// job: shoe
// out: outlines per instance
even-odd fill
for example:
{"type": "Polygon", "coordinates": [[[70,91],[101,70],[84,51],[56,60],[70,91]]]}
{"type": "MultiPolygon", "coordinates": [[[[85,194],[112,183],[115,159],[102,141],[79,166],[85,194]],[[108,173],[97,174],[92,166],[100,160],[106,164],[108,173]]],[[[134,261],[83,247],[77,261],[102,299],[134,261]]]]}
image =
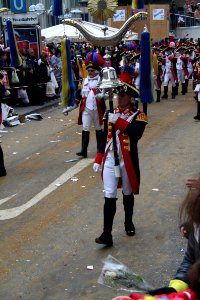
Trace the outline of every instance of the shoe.
{"type": "Polygon", "coordinates": [[[76,155],[78,156],[82,156],[83,158],[87,158],[87,153],[85,153],[81,151],[82,152],[77,152],[76,155]]]}
{"type": "Polygon", "coordinates": [[[196,116],[193,118],[196,120],[200,120],[200,117],[196,116]]]}
{"type": "Polygon", "coordinates": [[[96,238],[95,241],[97,244],[103,244],[109,247],[113,245],[112,235],[110,234],[106,234],[103,232],[100,237],[96,238]]]}
{"type": "Polygon", "coordinates": [[[7,175],[6,171],[2,171],[4,172],[0,173],[0,177],[6,176],[7,175]]]}
{"type": "Polygon", "coordinates": [[[135,234],[135,227],[133,223],[129,225],[126,225],[125,223],[125,230],[127,235],[130,236],[134,236],[135,234]]]}

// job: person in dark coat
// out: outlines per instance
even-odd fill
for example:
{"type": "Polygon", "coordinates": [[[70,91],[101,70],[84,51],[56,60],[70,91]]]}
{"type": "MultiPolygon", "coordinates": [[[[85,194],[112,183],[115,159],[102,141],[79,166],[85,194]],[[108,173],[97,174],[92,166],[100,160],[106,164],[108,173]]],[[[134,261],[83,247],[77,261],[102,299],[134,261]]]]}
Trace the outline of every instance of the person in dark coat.
{"type": "Polygon", "coordinates": [[[40,81],[38,71],[38,61],[37,57],[36,57],[33,49],[31,48],[30,47],[27,51],[27,56],[25,62],[25,85],[27,85],[28,86],[27,91],[31,106],[32,105],[39,105],[43,104],[44,100],[41,96],[41,93],[42,87],[40,87],[40,81]]]}
{"type": "Polygon", "coordinates": [[[114,218],[116,211],[117,189],[118,187],[122,187],[123,197],[123,202],[125,214],[125,231],[128,236],[133,236],[135,233],[135,227],[132,221],[134,202],[134,194],[139,194],[140,177],[140,173],[138,153],[137,145],[144,132],[147,122],[147,116],[141,111],[134,108],[131,102],[131,98],[134,92],[132,88],[124,83],[118,92],[118,105],[113,114],[109,112],[105,115],[104,122],[104,138],[99,152],[97,153],[93,167],[94,171],[99,172],[102,163],[103,168],[102,175],[105,193],[104,216],[104,224],[103,233],[99,237],[95,239],[95,243],[111,246],[113,245],[112,234],[112,227],[114,218]],[[118,157],[119,157],[119,164],[118,175],[116,171],[113,146],[113,125],[116,137],[118,157]]]}
{"type": "MultiPolygon", "coordinates": [[[[149,291],[149,294],[152,295],[171,294],[169,293],[183,291],[189,288],[194,288],[195,284],[191,285],[190,276],[190,271],[193,266],[200,261],[200,186],[199,184],[200,180],[200,176],[197,180],[191,179],[193,180],[188,180],[186,184],[190,189],[180,208],[180,220],[183,221],[183,217],[185,222],[190,228],[189,233],[187,248],[182,262],[178,268],[175,277],[170,282],[168,287],[163,287],[155,290],[149,291]]],[[[198,280],[200,279],[200,277],[196,279],[198,280]]]]}

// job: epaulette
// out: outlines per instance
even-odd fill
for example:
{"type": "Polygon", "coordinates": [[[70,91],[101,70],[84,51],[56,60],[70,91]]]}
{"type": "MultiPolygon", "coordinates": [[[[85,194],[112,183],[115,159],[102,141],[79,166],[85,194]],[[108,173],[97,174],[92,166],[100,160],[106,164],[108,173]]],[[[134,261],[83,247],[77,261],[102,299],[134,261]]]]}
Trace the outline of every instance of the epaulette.
{"type": "Polygon", "coordinates": [[[148,122],[148,118],[146,114],[142,112],[143,113],[139,113],[136,118],[136,121],[139,121],[148,122]]]}

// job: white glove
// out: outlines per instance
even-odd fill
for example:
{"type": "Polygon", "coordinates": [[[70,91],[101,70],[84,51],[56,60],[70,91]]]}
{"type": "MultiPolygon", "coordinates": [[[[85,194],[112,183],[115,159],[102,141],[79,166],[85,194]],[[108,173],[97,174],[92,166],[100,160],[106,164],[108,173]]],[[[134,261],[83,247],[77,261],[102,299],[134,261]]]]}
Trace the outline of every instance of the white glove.
{"type": "Polygon", "coordinates": [[[109,113],[108,116],[108,118],[109,122],[113,123],[114,125],[119,117],[119,115],[113,113],[109,113]]]}
{"type": "Polygon", "coordinates": [[[102,92],[96,94],[96,98],[99,100],[102,100],[100,99],[104,98],[105,94],[105,89],[102,89],[102,92]]]}
{"type": "Polygon", "coordinates": [[[101,165],[97,163],[94,163],[93,166],[93,171],[96,173],[101,171],[101,165]]]}
{"type": "Polygon", "coordinates": [[[73,106],[67,106],[67,107],[63,109],[63,113],[64,115],[68,115],[68,112],[70,112],[78,107],[75,103],[73,106]]]}

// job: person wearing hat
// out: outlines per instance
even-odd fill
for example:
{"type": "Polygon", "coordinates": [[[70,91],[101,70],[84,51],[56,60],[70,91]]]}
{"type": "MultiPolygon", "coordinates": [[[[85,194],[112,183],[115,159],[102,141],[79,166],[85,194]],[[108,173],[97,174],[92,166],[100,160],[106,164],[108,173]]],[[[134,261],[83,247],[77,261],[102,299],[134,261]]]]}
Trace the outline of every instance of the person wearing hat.
{"type": "Polygon", "coordinates": [[[200,121],[200,73],[198,76],[198,80],[196,86],[194,90],[195,94],[195,98],[197,101],[197,113],[195,117],[194,115],[194,119],[200,121]]]}
{"type": "Polygon", "coordinates": [[[185,56],[185,52],[184,54],[185,48],[183,47],[179,47],[177,52],[176,53],[176,67],[177,73],[178,83],[181,83],[182,89],[181,94],[182,92],[182,96],[183,94],[184,96],[187,91],[187,87],[186,82],[188,78],[188,71],[186,65],[187,67],[187,58],[185,56]]]}
{"type": "Polygon", "coordinates": [[[168,47],[164,49],[163,61],[162,62],[164,66],[163,78],[164,94],[162,97],[162,99],[167,99],[168,97],[168,89],[169,81],[171,81],[172,85],[172,99],[174,99],[176,97],[177,91],[176,92],[177,86],[176,88],[177,79],[174,61],[175,60],[173,52],[172,53],[173,47],[169,46],[168,47]]]}
{"type": "Polygon", "coordinates": [[[76,100],[76,104],[80,106],[79,114],[78,119],[78,124],[82,126],[82,147],[80,151],[76,153],[79,156],[86,158],[87,156],[87,151],[89,143],[90,129],[93,123],[95,127],[96,132],[97,148],[98,149],[101,142],[102,136],[102,127],[101,129],[103,115],[105,110],[105,103],[102,94],[97,94],[97,86],[100,80],[99,74],[101,70],[101,66],[103,65],[104,61],[100,54],[93,51],[86,57],[85,63],[88,75],[84,80],[82,89],[77,92],[76,100]]]}
{"type": "Polygon", "coordinates": [[[95,243],[111,246],[113,245],[112,232],[112,228],[114,217],[116,212],[117,190],[120,186],[122,189],[123,199],[123,203],[125,214],[125,231],[128,236],[135,236],[135,227],[132,220],[134,203],[134,194],[139,194],[140,177],[140,173],[138,153],[137,145],[144,132],[147,122],[147,116],[141,111],[132,106],[132,97],[134,90],[130,84],[124,82],[124,83],[118,90],[118,104],[113,113],[107,112],[104,117],[104,137],[99,151],[96,156],[93,167],[94,172],[100,171],[102,165],[102,176],[105,194],[105,201],[103,211],[104,218],[103,233],[95,239],[95,243]],[[116,175],[115,168],[114,150],[113,141],[113,132],[115,133],[117,150],[119,161],[119,171],[116,175]]]}

